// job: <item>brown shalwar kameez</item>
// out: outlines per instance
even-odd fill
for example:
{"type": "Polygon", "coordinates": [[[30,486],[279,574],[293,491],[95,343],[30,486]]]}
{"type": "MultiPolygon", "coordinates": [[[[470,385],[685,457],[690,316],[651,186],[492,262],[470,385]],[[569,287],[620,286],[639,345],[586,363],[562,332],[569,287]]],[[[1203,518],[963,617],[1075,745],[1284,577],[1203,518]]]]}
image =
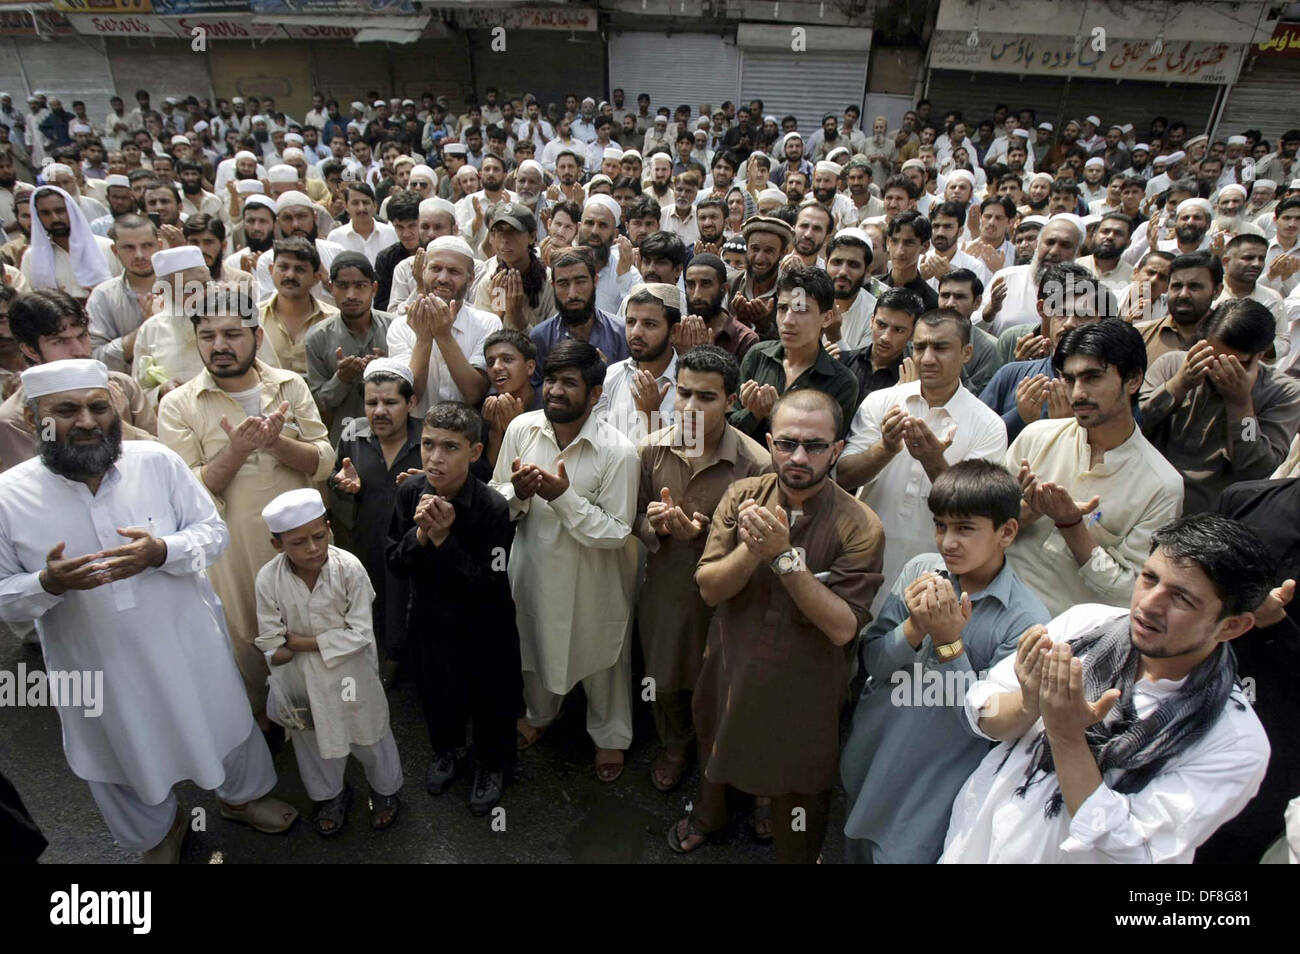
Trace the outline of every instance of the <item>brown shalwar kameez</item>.
{"type": "MultiPolygon", "coordinates": [[[[848,655],[805,617],[768,564],[757,567],[742,591],[717,608],[709,634],[703,667],[695,691],[693,709],[704,773],[694,818],[701,830],[713,831],[725,824],[725,785],[754,795],[774,797],[773,830],[779,860],[814,861],[820,849],[838,758],[838,721],[848,675],[848,655]],[[788,804],[807,809],[807,830],[792,832],[788,804]],[[791,793],[808,793],[792,800],[791,793]]],[[[830,481],[791,518],[790,545],[802,549],[808,569],[850,606],[860,628],[870,620],[870,606],[880,584],[885,539],[880,520],[868,507],[830,481]]],[[[700,566],[716,563],[739,546],[737,515],[741,502],[751,497],[774,513],[777,505],[791,509],[774,473],[735,482],[717,507],[700,566]]]]}
{"type": "Polygon", "coordinates": [[[644,653],[646,674],[655,680],[654,712],[660,739],[673,756],[685,754],[695,738],[691,718],[691,694],[700,673],[712,608],[703,603],[693,576],[707,540],[707,531],[690,542],[656,534],[644,519],[649,503],[660,500],[661,489],[667,487],[674,503],[689,516],[696,512],[712,516],[731,483],[739,479],[757,475],[771,467],[770,453],[762,445],[728,425],[711,457],[692,456],[693,448],[684,446],[679,424],[648,435],[641,443],[637,531],[649,551],[639,605],[639,631],[644,653]]]}

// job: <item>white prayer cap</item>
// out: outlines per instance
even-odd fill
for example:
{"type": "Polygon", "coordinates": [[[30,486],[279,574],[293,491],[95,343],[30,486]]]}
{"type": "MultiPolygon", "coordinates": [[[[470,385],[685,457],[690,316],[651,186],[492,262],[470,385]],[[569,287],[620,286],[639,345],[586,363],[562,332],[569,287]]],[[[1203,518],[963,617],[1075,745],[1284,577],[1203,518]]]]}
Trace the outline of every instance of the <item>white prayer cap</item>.
{"type": "Polygon", "coordinates": [[[467,180],[472,177],[477,177],[479,171],[474,167],[468,163],[460,168],[455,175],[455,179],[460,179],[467,180]]]}
{"type": "Polygon", "coordinates": [[[127,176],[119,174],[111,174],[105,177],[105,182],[106,188],[118,187],[131,188],[131,183],[127,176]]]}
{"type": "Polygon", "coordinates": [[[285,533],[303,526],[325,515],[326,509],[319,491],[311,487],[297,489],[280,494],[263,508],[262,516],[271,532],[275,534],[285,533]]]}
{"type": "Polygon", "coordinates": [[[1262,178],[1254,180],[1254,191],[1258,192],[1262,190],[1269,191],[1276,191],[1277,187],[1277,183],[1270,179],[1262,178]]]}
{"type": "Polygon", "coordinates": [[[244,159],[257,161],[256,155],[250,151],[246,150],[241,150],[235,153],[234,158],[237,162],[244,159]]]}
{"type": "Polygon", "coordinates": [[[1290,190],[1295,190],[1300,189],[1300,179],[1294,179],[1290,181],[1288,188],[1290,190]]]}
{"type": "Polygon", "coordinates": [[[1247,137],[1243,135],[1232,135],[1227,138],[1227,145],[1246,145],[1247,141],[1247,137]]]}
{"type": "Polygon", "coordinates": [[[1169,161],[1169,156],[1161,154],[1156,156],[1151,160],[1153,165],[1167,165],[1169,161]]]}
{"type": "Polygon", "coordinates": [[[1040,122],[1037,128],[1043,130],[1051,132],[1054,128],[1051,122],[1040,122]]]}
{"type": "Polygon", "coordinates": [[[616,200],[606,194],[588,195],[585,205],[594,205],[607,211],[612,216],[614,225],[617,226],[621,220],[621,208],[616,200]]]}
{"type": "Polygon", "coordinates": [[[253,124],[266,124],[267,120],[265,116],[261,114],[256,114],[252,116],[250,122],[253,124]]]}
{"type": "Polygon", "coordinates": [[[422,216],[437,213],[444,213],[453,217],[454,222],[455,210],[454,205],[449,201],[440,197],[434,196],[422,200],[419,204],[419,214],[422,216]]]}
{"type": "Polygon", "coordinates": [[[260,206],[266,208],[274,215],[277,211],[277,205],[275,200],[268,196],[259,192],[259,193],[249,195],[244,201],[242,209],[245,210],[251,206],[260,206]]]}
{"type": "Polygon", "coordinates": [[[179,99],[174,96],[167,96],[164,101],[168,104],[175,106],[179,104],[179,99]]]}
{"type": "Polygon", "coordinates": [[[957,180],[964,180],[974,188],[975,182],[974,174],[965,169],[958,168],[951,171],[947,176],[947,182],[950,183],[957,180]]]}
{"type": "Polygon", "coordinates": [[[763,117],[763,123],[771,122],[774,124],[779,124],[777,118],[773,115],[767,115],[763,117]]]}
{"type": "Polygon", "coordinates": [[[594,106],[596,102],[593,97],[588,96],[583,98],[581,102],[582,105],[590,104],[594,106]]]}
{"type": "Polygon", "coordinates": [[[1101,214],[1090,214],[1082,217],[1081,221],[1085,229],[1089,228],[1100,223],[1103,217],[1101,214]]]}
{"type": "Polygon", "coordinates": [[[621,160],[623,156],[623,153],[621,149],[615,146],[604,148],[602,155],[602,160],[621,160]]]}
{"type": "Polygon", "coordinates": [[[426,179],[432,183],[436,183],[438,178],[436,172],[429,166],[425,164],[416,164],[411,169],[409,179],[420,178],[426,179]]]}
{"type": "Polygon", "coordinates": [[[20,377],[25,399],[33,399],[50,394],[73,390],[108,387],[108,371],[103,363],[95,359],[60,359],[32,367],[22,372],[20,377]]]}
{"type": "Polygon", "coordinates": [[[1134,126],[1129,123],[1125,123],[1119,127],[1124,134],[1126,135],[1134,131],[1134,126]]]}
{"type": "Polygon", "coordinates": [[[1047,224],[1047,218],[1039,215],[1031,215],[1022,219],[1019,226],[1029,225],[1033,225],[1041,228],[1047,224]]]}
{"type": "MultiPolygon", "coordinates": [[[[832,150],[827,155],[827,161],[836,162],[835,157],[842,154],[845,156],[846,161],[851,158],[852,154],[848,147],[841,146],[832,150]]],[[[840,163],[841,167],[844,163],[840,163]]]]}
{"type": "Polygon", "coordinates": [[[286,165],[289,159],[306,159],[305,154],[302,149],[295,147],[290,147],[285,149],[281,157],[286,160],[286,165]]]}
{"type": "Polygon", "coordinates": [[[1176,216],[1180,215],[1185,211],[1193,208],[1202,210],[1208,218],[1213,215],[1213,210],[1210,203],[1207,199],[1196,197],[1186,199],[1179,203],[1176,210],[1176,216]]]}
{"type": "Polygon", "coordinates": [[[381,373],[392,374],[400,377],[414,388],[414,376],[407,362],[385,356],[373,359],[364,371],[363,380],[369,380],[375,375],[381,373]]]}
{"type": "Polygon", "coordinates": [[[1203,142],[1208,144],[1208,136],[1205,134],[1200,134],[1185,141],[1184,145],[1187,147],[1203,142]]]}
{"type": "Polygon", "coordinates": [[[234,96],[231,101],[232,105],[243,105],[245,102],[244,98],[239,96],[234,96]]]}
{"type": "Polygon", "coordinates": [[[1088,159],[1085,163],[1085,167],[1104,168],[1105,166],[1105,162],[1103,158],[1095,156],[1088,159]]]}
{"type": "Polygon", "coordinates": [[[661,123],[666,126],[668,122],[668,117],[661,114],[659,114],[654,117],[653,123],[657,125],[661,123]]]}
{"type": "Polygon", "coordinates": [[[382,100],[376,99],[373,104],[374,108],[386,107],[384,106],[388,105],[382,100]]]}
{"type": "Polygon", "coordinates": [[[650,162],[652,166],[662,163],[667,163],[670,167],[672,164],[672,159],[668,156],[662,153],[657,153],[651,156],[650,162]]]}
{"type": "Polygon", "coordinates": [[[900,168],[900,172],[912,168],[918,168],[924,171],[926,170],[924,162],[916,158],[912,158],[904,162],[900,168]]]}
{"type": "Polygon", "coordinates": [[[612,179],[608,176],[603,174],[597,174],[590,179],[587,184],[587,192],[589,195],[592,187],[596,185],[603,184],[612,187],[613,183],[612,179]]]}
{"type": "Polygon", "coordinates": [[[285,136],[285,142],[290,145],[302,145],[304,142],[303,136],[298,133],[289,132],[285,136]]]}
{"type": "Polygon", "coordinates": [[[1051,174],[1044,172],[1038,172],[1033,175],[1030,180],[1030,185],[1031,185],[1040,180],[1044,180],[1050,185],[1054,180],[1051,174]]]}
{"type": "Polygon", "coordinates": [[[210,128],[208,122],[201,120],[196,122],[193,128],[196,133],[200,133],[210,128]]]}
{"type": "Polygon", "coordinates": [[[238,194],[250,195],[263,193],[263,188],[261,182],[255,179],[242,179],[237,181],[236,186],[236,190],[238,194]]]}
{"type": "Polygon", "coordinates": [[[434,238],[425,249],[428,254],[439,251],[449,251],[463,256],[473,262],[474,254],[469,244],[461,236],[445,235],[434,238]]]}
{"type": "Polygon", "coordinates": [[[1134,145],[1132,152],[1140,151],[1150,152],[1150,145],[1146,143],[1138,143],[1134,145]]]}
{"type": "Polygon", "coordinates": [[[163,278],[189,268],[205,268],[206,264],[199,246],[185,245],[160,250],[152,255],[151,261],[156,278],[163,278]]]}
{"type": "Polygon", "coordinates": [[[1060,212],[1050,217],[1049,223],[1059,221],[1065,221],[1074,226],[1077,231],[1081,242],[1086,236],[1086,227],[1081,217],[1072,213],[1060,212]]]}
{"type": "Polygon", "coordinates": [[[443,153],[449,155],[468,156],[468,150],[467,144],[455,142],[448,143],[443,146],[443,153]]]}
{"type": "Polygon", "coordinates": [[[70,166],[59,162],[50,162],[43,167],[43,174],[48,182],[55,177],[63,175],[72,176],[73,172],[70,166]]]}
{"type": "Polygon", "coordinates": [[[533,171],[545,181],[545,173],[543,167],[535,160],[531,159],[527,159],[518,164],[516,171],[516,177],[520,173],[527,171],[533,171]]]}
{"type": "Polygon", "coordinates": [[[1237,183],[1229,183],[1220,189],[1218,194],[1220,198],[1230,192],[1237,192],[1244,200],[1247,195],[1247,191],[1245,187],[1237,183]]]}
{"type": "Polygon", "coordinates": [[[771,201],[776,201],[783,205],[787,203],[787,198],[784,192],[779,189],[770,186],[759,192],[756,198],[758,202],[771,201]]]}
{"type": "Polygon", "coordinates": [[[1172,164],[1176,163],[1186,158],[1186,153],[1182,150],[1176,150],[1175,152],[1168,154],[1167,161],[1172,164]]]}
{"type": "Polygon", "coordinates": [[[414,100],[407,98],[402,101],[402,106],[411,105],[416,105],[414,100]]]}
{"type": "Polygon", "coordinates": [[[293,167],[282,163],[270,167],[267,171],[267,177],[269,182],[274,183],[290,183],[299,181],[299,172],[293,167]]]}
{"type": "Polygon", "coordinates": [[[84,133],[88,134],[92,132],[92,127],[88,124],[80,122],[73,122],[69,124],[69,133],[76,134],[84,133]]]}
{"type": "Polygon", "coordinates": [[[629,298],[643,292],[648,292],[665,306],[674,308],[681,311],[682,305],[680,290],[676,284],[660,283],[638,283],[628,293],[629,298]]]}
{"type": "Polygon", "coordinates": [[[1101,122],[1100,118],[1095,115],[1090,115],[1085,118],[1085,121],[1095,126],[1100,126],[1101,122]]]}
{"type": "Polygon", "coordinates": [[[353,110],[360,111],[365,111],[365,104],[360,101],[352,101],[350,105],[353,110]]]}
{"type": "Polygon", "coordinates": [[[839,176],[842,171],[841,166],[837,163],[832,162],[828,160],[823,160],[816,163],[814,169],[814,173],[830,173],[839,176]]]}
{"type": "Polygon", "coordinates": [[[1110,129],[1118,130],[1123,134],[1124,130],[1122,126],[1118,124],[1112,124],[1108,127],[1107,131],[1112,130],[1110,129]]]}
{"type": "Polygon", "coordinates": [[[803,137],[798,131],[792,131],[782,136],[782,150],[791,138],[797,138],[803,143],[803,137]]]}
{"type": "Polygon", "coordinates": [[[695,122],[697,133],[701,131],[706,131],[709,127],[709,119],[705,116],[700,116],[695,122]]]}
{"type": "Polygon", "coordinates": [[[310,198],[304,193],[294,190],[283,193],[278,199],[276,205],[276,210],[277,214],[291,208],[300,207],[313,208],[313,204],[310,198]]]}
{"type": "Polygon", "coordinates": [[[623,152],[622,157],[623,160],[634,158],[641,161],[643,158],[640,152],[634,149],[630,149],[623,152]]]}
{"type": "Polygon", "coordinates": [[[183,135],[178,134],[172,136],[170,140],[170,145],[176,145],[181,144],[190,145],[189,141],[187,137],[183,135]]]}
{"type": "Polygon", "coordinates": [[[835,233],[834,238],[850,238],[865,243],[874,257],[874,245],[869,234],[860,228],[854,227],[847,227],[841,229],[835,233]]]}
{"type": "Polygon", "coordinates": [[[1029,130],[1019,127],[1011,131],[1013,135],[1027,140],[1029,137],[1029,130]]]}

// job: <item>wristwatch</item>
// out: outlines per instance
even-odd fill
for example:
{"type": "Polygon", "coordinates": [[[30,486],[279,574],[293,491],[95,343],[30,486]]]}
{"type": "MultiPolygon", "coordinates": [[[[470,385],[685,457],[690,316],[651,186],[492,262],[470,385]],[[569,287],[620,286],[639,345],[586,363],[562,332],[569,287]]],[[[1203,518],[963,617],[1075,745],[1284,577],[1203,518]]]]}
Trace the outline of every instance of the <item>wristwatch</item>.
{"type": "Polygon", "coordinates": [[[934,648],[935,653],[939,660],[945,662],[950,660],[961,654],[964,648],[962,640],[960,638],[951,643],[935,645],[934,648]]]}
{"type": "Polygon", "coordinates": [[[804,569],[803,563],[797,550],[791,549],[780,554],[772,560],[770,564],[771,568],[776,575],[781,576],[804,569]]]}

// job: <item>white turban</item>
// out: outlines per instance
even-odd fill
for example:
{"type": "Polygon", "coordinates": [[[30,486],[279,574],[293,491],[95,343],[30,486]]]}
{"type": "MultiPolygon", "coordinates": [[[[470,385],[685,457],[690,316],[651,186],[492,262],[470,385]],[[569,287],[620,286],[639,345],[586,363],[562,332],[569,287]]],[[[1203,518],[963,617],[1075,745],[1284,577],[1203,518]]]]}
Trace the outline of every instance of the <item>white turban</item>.
{"type": "Polygon", "coordinates": [[[196,245],[185,245],[172,248],[163,249],[153,254],[151,258],[152,267],[156,277],[163,278],[189,268],[205,268],[206,264],[201,251],[196,245]]]}
{"type": "Polygon", "coordinates": [[[445,235],[435,238],[426,248],[426,253],[431,254],[438,251],[449,251],[463,256],[472,262],[474,261],[474,254],[469,244],[462,237],[451,235],[445,235]]]}
{"type": "Polygon", "coordinates": [[[95,359],[59,359],[29,368],[20,374],[24,399],[33,399],[50,394],[73,390],[108,387],[108,370],[103,363],[95,359]]]}
{"type": "Polygon", "coordinates": [[[621,222],[621,208],[616,200],[607,195],[598,194],[593,196],[587,196],[586,205],[594,205],[604,209],[611,214],[615,227],[621,222]]]}
{"type": "Polygon", "coordinates": [[[280,494],[264,507],[261,514],[270,531],[277,534],[287,532],[303,526],[325,515],[326,509],[320,493],[317,489],[308,487],[297,489],[280,494]]]}

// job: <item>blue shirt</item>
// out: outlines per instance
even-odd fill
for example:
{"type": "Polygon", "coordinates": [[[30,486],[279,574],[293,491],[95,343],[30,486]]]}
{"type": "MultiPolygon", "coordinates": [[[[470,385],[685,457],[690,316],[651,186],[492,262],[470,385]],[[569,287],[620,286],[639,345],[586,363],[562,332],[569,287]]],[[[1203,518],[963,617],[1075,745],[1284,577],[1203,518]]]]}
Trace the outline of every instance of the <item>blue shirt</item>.
{"type": "MultiPolygon", "coordinates": [[[[1016,402],[1017,387],[1022,380],[1042,373],[1050,379],[1056,378],[1050,355],[1040,359],[1012,362],[998,369],[980,396],[980,400],[1000,415],[1007,427],[1009,444],[1015,439],[1028,423],[1020,415],[1016,402]]],[[[1042,418],[1048,415],[1046,400],[1043,402],[1042,418]]]]}
{"type": "MultiPolygon", "coordinates": [[[[869,840],[874,862],[933,864],[942,852],[952,804],[966,780],[990,749],[989,742],[972,734],[963,715],[966,689],[1002,658],[1015,651],[1018,638],[1029,626],[1050,621],[1049,612],[1007,563],[984,591],[971,594],[972,615],[960,634],[965,652],[948,662],[939,661],[929,635],[915,651],[902,633],[909,614],[902,597],[906,587],[927,571],[946,569],[939,553],[916,556],[905,565],[875,621],[867,629],[861,648],[862,664],[870,678],[854,712],[852,729],[841,756],[841,777],[850,800],[844,832],[848,838],[869,840]]],[[[954,587],[961,591],[960,579],[953,577],[954,587]]]]}
{"type": "MultiPolygon", "coordinates": [[[[589,341],[595,347],[605,355],[607,367],[629,356],[624,326],[605,312],[597,309],[589,341]]],[[[536,368],[532,380],[533,388],[539,388],[543,382],[545,361],[549,351],[562,341],[573,337],[558,314],[534,327],[529,334],[537,350],[536,368]]]]}

